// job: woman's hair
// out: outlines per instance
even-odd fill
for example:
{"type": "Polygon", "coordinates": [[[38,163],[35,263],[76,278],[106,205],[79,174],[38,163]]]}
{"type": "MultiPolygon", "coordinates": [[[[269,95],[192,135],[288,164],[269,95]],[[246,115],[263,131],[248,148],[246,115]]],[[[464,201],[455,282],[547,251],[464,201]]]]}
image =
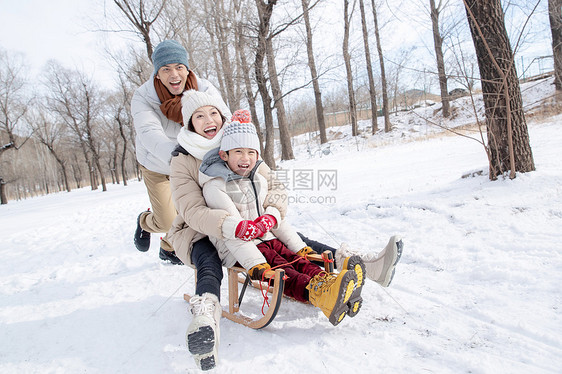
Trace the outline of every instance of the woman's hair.
{"type": "MultiPolygon", "coordinates": [[[[195,131],[192,121],[192,117],[190,117],[187,124],[187,129],[192,132],[196,132],[195,131]]],[[[227,118],[219,109],[215,107],[219,112],[221,116],[222,120],[222,125],[224,125],[227,120],[227,118]]]]}

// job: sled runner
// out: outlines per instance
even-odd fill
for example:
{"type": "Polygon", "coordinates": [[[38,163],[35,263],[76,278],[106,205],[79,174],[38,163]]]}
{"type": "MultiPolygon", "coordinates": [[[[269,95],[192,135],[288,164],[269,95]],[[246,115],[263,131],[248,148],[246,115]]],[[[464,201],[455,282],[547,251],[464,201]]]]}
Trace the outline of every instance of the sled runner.
{"type": "MultiPolygon", "coordinates": [[[[275,269],[274,273],[266,273],[266,278],[272,278],[272,286],[269,286],[267,282],[262,282],[250,279],[246,269],[238,266],[235,266],[227,269],[228,281],[228,299],[229,303],[228,310],[223,309],[222,316],[232,321],[254,329],[262,329],[271,323],[274,319],[280,307],[283,297],[283,293],[285,278],[285,273],[283,269],[275,269]],[[268,298],[268,307],[261,317],[253,318],[243,315],[240,309],[244,295],[248,285],[272,294],[268,298]],[[243,284],[240,293],[238,286],[239,282],[243,284]]],[[[311,254],[306,256],[309,261],[319,262],[323,262],[325,271],[330,272],[334,271],[333,256],[330,251],[326,251],[322,255],[316,254],[311,254]]],[[[184,299],[189,302],[191,296],[188,294],[184,294],[184,299]]]]}

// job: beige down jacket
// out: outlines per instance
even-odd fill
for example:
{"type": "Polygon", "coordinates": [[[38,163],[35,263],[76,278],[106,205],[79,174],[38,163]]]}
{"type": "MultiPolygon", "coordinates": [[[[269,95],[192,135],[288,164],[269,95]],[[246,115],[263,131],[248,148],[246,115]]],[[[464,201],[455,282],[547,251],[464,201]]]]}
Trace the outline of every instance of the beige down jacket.
{"type": "MultiPolygon", "coordinates": [[[[216,209],[211,209],[206,205],[199,179],[199,169],[201,161],[188,154],[182,148],[178,148],[171,160],[170,185],[175,206],[178,213],[168,234],[168,238],[180,260],[185,264],[193,267],[191,260],[191,250],[194,242],[208,236],[224,239],[222,228],[223,222],[230,215],[226,210],[216,209]]],[[[287,206],[287,195],[283,185],[273,177],[273,181],[268,185],[268,198],[265,207],[272,206],[278,210],[283,219],[285,215],[287,206]]],[[[270,168],[263,162],[257,172],[267,178],[271,178],[272,173],[270,168]]]]}

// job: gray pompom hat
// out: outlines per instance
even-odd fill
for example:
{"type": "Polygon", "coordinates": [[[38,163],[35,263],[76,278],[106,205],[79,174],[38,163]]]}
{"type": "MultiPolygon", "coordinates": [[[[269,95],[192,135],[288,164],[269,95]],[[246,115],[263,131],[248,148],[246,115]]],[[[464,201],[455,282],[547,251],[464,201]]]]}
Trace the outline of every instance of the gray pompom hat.
{"type": "Polygon", "coordinates": [[[259,153],[260,151],[260,144],[254,123],[248,122],[243,122],[233,121],[225,126],[220,148],[221,151],[229,151],[236,148],[247,148],[255,150],[259,153]]]}

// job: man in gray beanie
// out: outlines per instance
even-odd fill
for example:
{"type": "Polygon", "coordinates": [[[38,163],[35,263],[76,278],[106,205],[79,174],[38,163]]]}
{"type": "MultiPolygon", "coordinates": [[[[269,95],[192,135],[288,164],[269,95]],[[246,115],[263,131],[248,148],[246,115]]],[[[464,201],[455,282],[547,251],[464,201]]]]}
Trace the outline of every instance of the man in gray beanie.
{"type": "MultiPolygon", "coordinates": [[[[147,190],[152,210],[148,209],[138,216],[134,240],[136,248],[143,252],[148,251],[150,244],[150,233],[167,233],[177,213],[172,200],[169,179],[171,154],[177,142],[177,136],[183,124],[181,112],[181,96],[186,89],[194,89],[215,96],[223,103],[223,107],[228,110],[218,91],[209,81],[197,77],[189,68],[187,50],[175,40],[164,40],[156,47],[152,55],[154,71],[149,80],[136,90],[132,99],[131,108],[136,134],[136,154],[147,190]]],[[[159,258],[177,264],[181,264],[165,235],[161,240],[159,258]]],[[[229,111],[223,115],[230,117],[229,111]]]]}

